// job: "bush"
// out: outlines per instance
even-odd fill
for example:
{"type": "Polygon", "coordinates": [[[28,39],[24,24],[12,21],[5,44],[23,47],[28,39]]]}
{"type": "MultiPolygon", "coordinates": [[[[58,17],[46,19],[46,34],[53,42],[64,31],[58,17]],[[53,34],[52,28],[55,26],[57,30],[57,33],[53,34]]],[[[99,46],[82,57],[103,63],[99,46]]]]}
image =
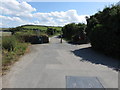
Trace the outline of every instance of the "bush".
{"type": "Polygon", "coordinates": [[[48,35],[41,35],[42,43],[49,43],[49,39],[48,35]]]}
{"type": "Polygon", "coordinates": [[[49,35],[53,35],[58,32],[56,31],[58,30],[51,28],[47,28],[47,34],[49,35]]]}
{"type": "Polygon", "coordinates": [[[63,33],[63,38],[64,38],[71,42],[75,43],[79,43],[79,44],[84,42],[87,43],[86,40],[87,42],[86,34],[85,36],[85,31],[86,25],[82,23],[77,24],[73,23],[65,25],[62,29],[63,33]]]}
{"type": "Polygon", "coordinates": [[[14,51],[17,55],[23,55],[25,52],[28,45],[28,43],[17,43],[15,48],[14,51]]]}
{"type": "Polygon", "coordinates": [[[72,42],[76,44],[85,44],[89,43],[87,38],[84,34],[83,36],[78,35],[74,35],[72,38],[72,42]]]}
{"type": "Polygon", "coordinates": [[[89,18],[87,18],[87,26],[86,30],[87,34],[90,39],[92,47],[96,50],[100,51],[108,55],[114,56],[115,57],[120,58],[120,21],[119,23],[120,19],[120,6],[114,6],[110,7],[106,7],[103,11],[100,11],[94,15],[89,18]]]}
{"type": "Polygon", "coordinates": [[[15,47],[16,43],[16,38],[13,36],[5,36],[7,37],[3,37],[2,40],[2,48],[7,50],[10,51],[12,50],[13,51],[15,47]]]}
{"type": "Polygon", "coordinates": [[[19,32],[15,34],[16,38],[21,42],[25,42],[33,44],[47,43],[49,42],[49,38],[48,35],[44,34],[37,35],[34,33],[33,32],[31,33],[25,32],[27,33],[23,32],[25,33],[21,32],[19,32]],[[22,33],[23,33],[23,34],[22,35],[22,33]]]}
{"type": "MultiPolygon", "coordinates": [[[[15,47],[13,51],[9,51],[5,49],[2,50],[2,65],[5,66],[12,64],[14,61],[18,60],[18,58],[19,56],[24,54],[28,45],[27,43],[21,43],[17,42],[15,47]]],[[[5,68],[4,66],[3,69],[5,68]]]]}

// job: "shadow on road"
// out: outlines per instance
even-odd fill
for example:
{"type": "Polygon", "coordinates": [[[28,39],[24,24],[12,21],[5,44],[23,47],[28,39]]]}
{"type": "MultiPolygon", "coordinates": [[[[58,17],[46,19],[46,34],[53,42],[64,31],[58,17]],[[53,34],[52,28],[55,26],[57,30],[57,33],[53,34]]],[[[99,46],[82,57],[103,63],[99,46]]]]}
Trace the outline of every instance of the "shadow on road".
{"type": "Polygon", "coordinates": [[[91,47],[87,48],[84,48],[72,51],[70,51],[76,55],[76,56],[81,57],[83,62],[86,61],[96,64],[99,64],[104,65],[117,71],[120,71],[120,65],[119,67],[120,63],[120,60],[117,60],[106,56],[96,52],[94,50],[93,51],[91,47]]]}
{"type": "Polygon", "coordinates": [[[68,41],[68,44],[75,45],[80,45],[85,44],[89,44],[89,42],[74,42],[70,41],[69,43],[68,41]]]}

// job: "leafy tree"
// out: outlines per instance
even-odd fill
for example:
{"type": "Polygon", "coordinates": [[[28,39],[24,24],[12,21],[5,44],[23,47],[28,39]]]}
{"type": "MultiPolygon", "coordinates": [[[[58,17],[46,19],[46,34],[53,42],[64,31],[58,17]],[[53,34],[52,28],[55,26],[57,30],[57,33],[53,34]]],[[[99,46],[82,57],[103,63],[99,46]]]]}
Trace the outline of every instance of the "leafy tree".
{"type": "Polygon", "coordinates": [[[90,16],[90,18],[87,18],[87,27],[85,31],[86,31],[87,35],[89,38],[91,42],[92,47],[96,50],[98,50],[105,53],[106,54],[111,55],[117,57],[119,57],[120,59],[120,6],[115,6],[113,5],[109,7],[105,7],[103,11],[100,11],[94,15],[90,16]]]}
{"type": "Polygon", "coordinates": [[[74,24],[76,23],[72,23],[65,25],[62,29],[63,33],[63,37],[70,41],[75,42],[79,42],[80,40],[84,40],[86,38],[85,31],[86,25],[82,23],[74,24]]]}

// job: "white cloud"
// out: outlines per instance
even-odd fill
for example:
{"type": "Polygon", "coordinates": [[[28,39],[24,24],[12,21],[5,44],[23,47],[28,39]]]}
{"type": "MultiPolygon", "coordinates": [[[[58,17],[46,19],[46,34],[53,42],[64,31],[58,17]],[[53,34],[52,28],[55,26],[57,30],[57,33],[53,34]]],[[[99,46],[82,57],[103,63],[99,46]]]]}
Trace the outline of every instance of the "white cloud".
{"type": "Polygon", "coordinates": [[[22,20],[18,17],[12,17],[4,16],[0,15],[0,17],[2,20],[2,21],[6,20],[11,21],[15,21],[22,22],[22,20]]]}
{"type": "Polygon", "coordinates": [[[86,21],[85,17],[89,15],[79,15],[81,16],[78,15],[76,10],[70,10],[63,12],[64,11],[60,12],[55,11],[57,12],[43,13],[36,13],[32,15],[37,18],[38,18],[39,22],[41,22],[41,24],[44,24],[49,25],[47,24],[53,25],[57,25],[55,26],[60,25],[64,25],[68,23],[74,22],[75,23],[80,23],[78,22],[85,23],[86,23],[86,21]]]}
{"type": "Polygon", "coordinates": [[[27,22],[23,20],[18,17],[14,17],[4,16],[0,15],[0,19],[2,20],[1,23],[3,24],[0,24],[0,27],[10,27],[19,26],[19,25],[27,23],[27,22]]]}
{"type": "Polygon", "coordinates": [[[3,0],[1,1],[2,3],[0,7],[0,10],[2,10],[2,15],[0,15],[0,19],[2,19],[2,24],[0,24],[1,28],[3,26],[10,27],[26,24],[34,24],[41,25],[58,26],[62,26],[66,24],[74,22],[75,23],[80,23],[78,22],[86,23],[86,21],[85,16],[89,16],[87,15],[78,15],[78,14],[76,10],[71,10],[58,12],[58,11],[46,13],[39,12],[35,13],[36,12],[32,13],[34,12],[32,11],[36,11],[36,9],[26,2],[25,2],[21,0],[21,2],[19,2],[16,0],[3,0]]]}
{"type": "Polygon", "coordinates": [[[19,16],[23,16],[27,14],[30,14],[28,16],[32,17],[31,16],[31,12],[36,11],[36,9],[34,8],[29,4],[25,2],[21,2],[19,3],[18,1],[14,0],[2,0],[1,3],[0,10],[2,10],[2,14],[5,15],[19,16]]]}
{"type": "Polygon", "coordinates": [[[26,2],[22,1],[24,2],[19,2],[15,0],[2,0],[1,2],[0,9],[2,13],[1,14],[3,15],[0,15],[0,19],[2,20],[2,24],[0,24],[0,27],[10,27],[17,26],[22,24],[26,24],[30,22],[29,19],[33,18],[32,17],[32,12],[37,10],[31,6],[31,5],[26,2]]]}

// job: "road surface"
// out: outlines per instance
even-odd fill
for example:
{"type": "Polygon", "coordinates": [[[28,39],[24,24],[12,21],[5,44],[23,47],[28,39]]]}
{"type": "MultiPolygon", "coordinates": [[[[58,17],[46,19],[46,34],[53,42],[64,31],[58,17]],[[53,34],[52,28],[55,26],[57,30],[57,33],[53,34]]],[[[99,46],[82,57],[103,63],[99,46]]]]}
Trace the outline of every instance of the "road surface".
{"type": "Polygon", "coordinates": [[[118,71],[117,73],[118,65],[118,61],[111,58],[109,58],[105,56],[93,51],[90,47],[92,47],[88,44],[80,45],[74,45],[66,43],[64,40],[62,44],[61,44],[59,39],[56,37],[52,37],[49,44],[38,44],[30,46],[31,52],[25,55],[17,62],[14,65],[11,69],[9,73],[6,74],[8,75],[3,76],[2,84],[3,88],[66,88],[66,76],[70,76],[89,77],[97,77],[104,88],[118,88],[118,71]]]}

